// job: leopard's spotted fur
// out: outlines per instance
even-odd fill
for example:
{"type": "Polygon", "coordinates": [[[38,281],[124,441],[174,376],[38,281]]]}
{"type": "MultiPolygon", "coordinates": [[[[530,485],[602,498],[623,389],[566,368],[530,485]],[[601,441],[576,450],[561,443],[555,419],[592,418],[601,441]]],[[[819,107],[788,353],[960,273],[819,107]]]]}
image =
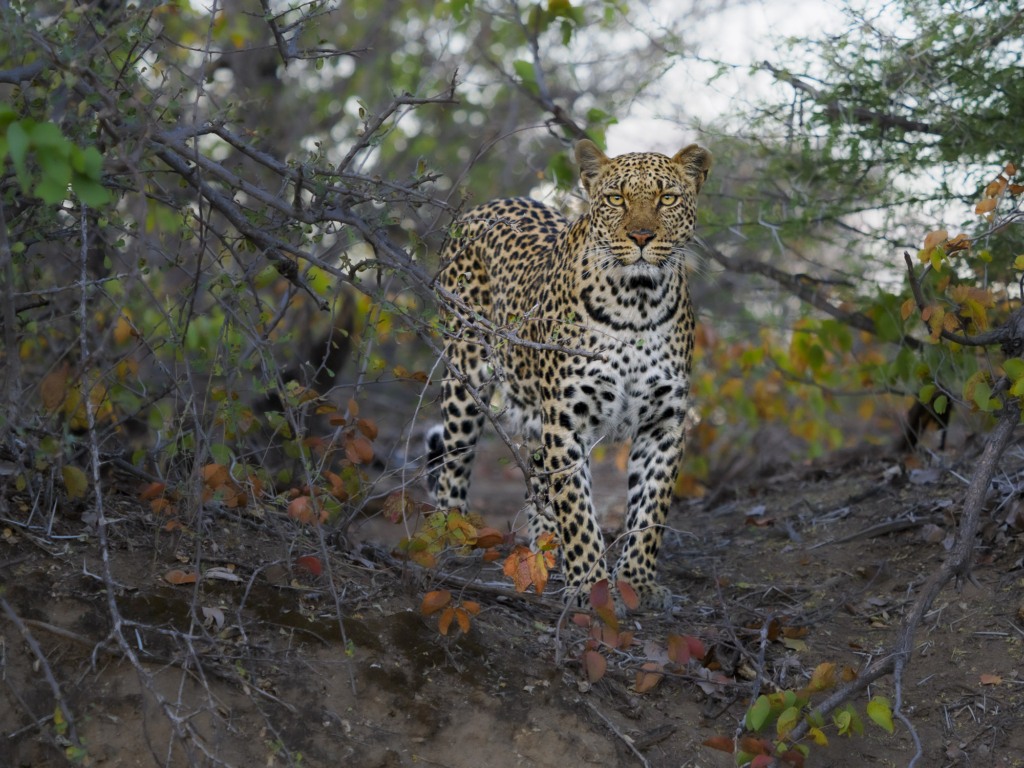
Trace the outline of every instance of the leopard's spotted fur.
{"type": "MultiPolygon", "coordinates": [[[[591,141],[579,142],[575,154],[590,203],[590,212],[572,223],[543,204],[527,199],[501,199],[473,209],[465,218],[463,236],[450,242],[441,259],[454,258],[439,280],[497,325],[526,318],[518,333],[527,340],[602,351],[604,359],[505,344],[489,359],[480,339],[467,335],[449,345],[450,358],[488,403],[496,385],[521,434],[540,442],[534,490],[551,504],[558,529],[543,515],[531,514],[529,529],[533,542],[545,530],[554,530],[562,542],[568,597],[585,595],[594,582],[607,577],[602,536],[595,517],[587,456],[597,440],[633,439],[628,462],[628,535],[611,579],[630,583],[646,608],[670,608],[672,595],[655,581],[656,559],[681,457],[694,337],[694,322],[682,249],[694,229],[697,195],[708,174],[712,155],[694,144],[671,157],[653,153],[632,153],[609,160],[591,141]]],[[[474,447],[486,419],[461,384],[451,379],[442,388],[443,429],[428,440],[432,460],[430,482],[436,503],[443,507],[465,506],[474,447]]]]}

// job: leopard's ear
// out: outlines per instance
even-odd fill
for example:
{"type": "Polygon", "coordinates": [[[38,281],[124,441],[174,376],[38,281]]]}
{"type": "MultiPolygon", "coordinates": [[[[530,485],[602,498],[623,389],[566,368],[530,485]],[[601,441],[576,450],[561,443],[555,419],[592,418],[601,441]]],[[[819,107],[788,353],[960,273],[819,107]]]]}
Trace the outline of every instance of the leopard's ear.
{"type": "Polygon", "coordinates": [[[671,160],[681,166],[686,174],[694,181],[695,191],[699,192],[701,187],[706,180],[712,164],[712,153],[696,144],[691,144],[678,152],[671,160]]]}
{"type": "Polygon", "coordinates": [[[575,157],[580,169],[582,182],[589,196],[591,196],[591,187],[599,174],[602,167],[610,161],[608,157],[591,141],[585,138],[575,145],[575,157]]]}

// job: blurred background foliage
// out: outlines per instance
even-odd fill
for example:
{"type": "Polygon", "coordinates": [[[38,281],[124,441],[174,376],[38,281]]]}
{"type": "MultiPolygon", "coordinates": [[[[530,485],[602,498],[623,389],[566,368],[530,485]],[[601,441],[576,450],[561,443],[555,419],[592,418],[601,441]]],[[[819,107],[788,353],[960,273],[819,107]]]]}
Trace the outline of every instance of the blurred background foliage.
{"type": "Polygon", "coordinates": [[[569,213],[583,211],[570,146],[585,135],[604,146],[620,120],[642,114],[650,121],[629,134],[634,151],[676,151],[665,142],[698,140],[713,150],[716,164],[702,200],[691,282],[700,319],[689,454],[677,492],[691,497],[727,480],[742,482],[781,463],[865,444],[914,446],[929,419],[944,426],[955,405],[961,437],[985,429],[1003,364],[996,346],[964,347],[949,338],[987,332],[1020,303],[1019,177],[1024,84],[1020,76],[1024,19],[1015,3],[918,0],[850,5],[836,30],[779,43],[776,61],[749,61],[740,70],[697,36],[698,22],[742,5],[739,0],[493,1],[99,0],[89,3],[0,1],[0,150],[2,177],[5,406],[0,445],[14,464],[3,493],[51,493],[55,478],[77,495],[85,455],[86,399],[94,405],[102,462],[150,483],[155,512],[187,521],[186,488],[235,504],[287,502],[321,497],[329,515],[358,510],[412,479],[444,366],[437,364],[436,307],[425,279],[436,269],[435,254],[459,211],[498,196],[533,195],[569,213]],[[750,71],[773,78],[755,99],[710,116],[690,109],[684,84],[700,71],[712,80],[750,71]],[[912,255],[928,308],[913,303],[903,251],[912,255]]]}

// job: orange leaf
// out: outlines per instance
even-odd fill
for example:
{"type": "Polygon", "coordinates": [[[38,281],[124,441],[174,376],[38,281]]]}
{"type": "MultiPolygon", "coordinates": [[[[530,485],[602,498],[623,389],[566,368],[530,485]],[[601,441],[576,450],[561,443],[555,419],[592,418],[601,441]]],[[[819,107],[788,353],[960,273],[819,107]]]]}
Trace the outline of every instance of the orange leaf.
{"type": "Polygon", "coordinates": [[[342,426],[346,423],[346,419],[343,415],[335,413],[329,417],[329,424],[332,426],[342,426]]]}
{"type": "Polygon", "coordinates": [[[590,627],[592,623],[592,617],[587,614],[575,614],[572,618],[573,623],[577,624],[579,626],[586,628],[590,627]]]}
{"type": "Polygon", "coordinates": [[[351,397],[348,402],[348,410],[351,416],[355,417],[358,416],[359,411],[359,407],[357,402],[351,397]]]}
{"type": "Polygon", "coordinates": [[[486,562],[492,562],[500,558],[501,554],[495,549],[491,548],[484,552],[482,559],[486,562]]]}
{"type": "Polygon", "coordinates": [[[691,656],[699,660],[703,660],[706,653],[703,643],[697,638],[688,636],[685,638],[689,648],[691,656]]]}
{"type": "Polygon", "coordinates": [[[913,298],[909,298],[901,305],[901,317],[905,320],[910,316],[913,311],[915,307],[915,301],[913,298]]]}
{"type": "Polygon", "coordinates": [[[143,488],[138,498],[140,500],[148,500],[153,499],[163,494],[166,486],[164,483],[153,482],[143,488]]]}
{"type": "Polygon", "coordinates": [[[210,488],[216,490],[226,483],[230,476],[229,469],[225,465],[215,464],[209,464],[202,468],[201,473],[204,484],[210,488]]]}
{"type": "Polygon", "coordinates": [[[589,681],[593,683],[597,682],[605,674],[607,667],[607,661],[602,655],[595,651],[590,650],[584,653],[582,658],[584,667],[589,681]]]}
{"type": "Polygon", "coordinates": [[[639,605],[639,600],[631,585],[625,582],[619,581],[617,585],[618,590],[624,604],[631,610],[636,610],[639,605]]]}
{"type": "Polygon", "coordinates": [[[373,460],[374,452],[370,443],[365,438],[357,437],[351,443],[358,457],[362,463],[367,464],[373,460]]]}
{"type": "Polygon", "coordinates": [[[1016,196],[1021,194],[1024,190],[1024,185],[1014,184],[1009,184],[1009,190],[1012,196],[1016,196]]]}
{"type": "Polygon", "coordinates": [[[731,754],[733,754],[735,746],[732,740],[723,736],[716,736],[708,739],[703,742],[704,746],[731,754]]]}
{"type": "Polygon", "coordinates": [[[769,750],[765,746],[762,741],[751,737],[746,737],[741,740],[739,748],[743,752],[753,755],[766,755],[770,754],[769,750]]]}
{"type": "Polygon", "coordinates": [[[188,573],[178,570],[170,570],[164,574],[165,580],[172,584],[178,585],[196,583],[196,575],[194,572],[188,573]]]}
{"type": "Polygon", "coordinates": [[[1016,166],[1011,162],[1006,165],[1004,169],[1004,173],[1008,176],[1012,176],[1016,174],[1017,170],[1016,166]]]}
{"type": "Polygon", "coordinates": [[[470,619],[468,614],[462,607],[454,609],[455,616],[460,628],[464,634],[468,633],[470,628],[470,619]]]}
{"type": "Polygon", "coordinates": [[[482,549],[488,549],[500,545],[503,541],[503,537],[501,533],[495,529],[487,527],[480,529],[477,533],[475,547],[482,549]]]}
{"type": "Polygon", "coordinates": [[[424,371],[416,371],[408,377],[418,382],[426,384],[429,381],[427,373],[424,371]]]}
{"type": "Polygon", "coordinates": [[[650,662],[643,665],[642,671],[638,672],[634,687],[637,693],[644,693],[654,688],[664,676],[658,673],[664,668],[659,664],[654,662],[650,662]]]}
{"type": "Polygon", "coordinates": [[[613,603],[609,591],[607,579],[602,579],[594,584],[591,590],[589,598],[592,605],[596,608],[613,607],[613,603]]]}
{"type": "Polygon", "coordinates": [[[984,214],[993,211],[996,207],[998,201],[994,198],[985,198],[976,205],[975,212],[977,214],[984,214]]]}
{"type": "Polygon", "coordinates": [[[251,490],[255,498],[262,498],[264,485],[262,481],[256,476],[251,474],[246,477],[251,486],[251,490]]]}
{"type": "Polygon", "coordinates": [[[164,498],[159,498],[151,500],[151,508],[154,513],[159,513],[170,505],[170,501],[164,498]]]}
{"type": "Polygon", "coordinates": [[[366,418],[357,420],[357,427],[362,434],[370,440],[375,440],[378,435],[378,429],[373,420],[366,418]]]}
{"type": "Polygon", "coordinates": [[[318,558],[314,556],[303,556],[296,559],[296,564],[315,576],[320,576],[322,572],[322,567],[318,558]]]}
{"type": "Polygon", "coordinates": [[[471,615],[475,616],[479,614],[481,610],[479,604],[474,601],[464,601],[462,605],[465,611],[471,615]]]}
{"type": "Polygon", "coordinates": [[[438,627],[441,634],[443,635],[447,635],[451,622],[454,617],[455,613],[453,608],[449,607],[441,614],[438,627]]]}
{"type": "Polygon", "coordinates": [[[54,411],[63,403],[65,395],[65,387],[68,375],[69,366],[65,361],[60,370],[53,372],[44,379],[41,384],[41,397],[44,407],[49,411],[54,411]]]}
{"type": "Polygon", "coordinates": [[[921,313],[922,319],[923,321],[927,322],[931,316],[933,312],[933,307],[930,305],[924,308],[921,313]]]}
{"type": "Polygon", "coordinates": [[[845,682],[850,682],[855,679],[859,678],[858,672],[848,665],[845,665],[841,673],[841,679],[845,682]]]}
{"type": "Polygon", "coordinates": [[[451,593],[447,590],[431,591],[425,595],[422,603],[421,610],[424,616],[429,616],[447,606],[451,601],[451,593]]]}
{"type": "Polygon", "coordinates": [[[681,665],[686,665],[691,657],[689,646],[684,637],[677,635],[668,635],[668,655],[669,659],[681,665]]]}
{"type": "Polygon", "coordinates": [[[948,230],[938,230],[932,232],[927,235],[924,241],[924,250],[929,250],[933,248],[946,240],[948,236],[948,230]]]}
{"type": "Polygon", "coordinates": [[[982,685],[999,685],[1002,681],[1002,677],[994,675],[988,674],[982,674],[980,680],[982,685]]]}
{"type": "Polygon", "coordinates": [[[302,523],[309,523],[314,522],[315,511],[315,505],[311,498],[307,496],[299,496],[289,503],[287,512],[288,516],[297,519],[302,523]]]}
{"type": "Polygon", "coordinates": [[[627,649],[633,642],[634,632],[630,631],[631,632],[624,632],[619,636],[617,646],[621,649],[627,649]]]}

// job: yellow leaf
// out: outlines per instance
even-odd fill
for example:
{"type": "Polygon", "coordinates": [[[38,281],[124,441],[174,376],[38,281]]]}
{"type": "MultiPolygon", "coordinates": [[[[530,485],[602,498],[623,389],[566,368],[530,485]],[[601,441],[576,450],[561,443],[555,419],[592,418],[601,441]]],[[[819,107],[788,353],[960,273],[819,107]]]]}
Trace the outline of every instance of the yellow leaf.
{"type": "Polygon", "coordinates": [[[123,344],[131,337],[131,326],[127,319],[122,315],[118,317],[113,334],[114,340],[118,345],[123,344]]]}
{"type": "Polygon", "coordinates": [[[936,249],[931,252],[930,260],[933,268],[936,272],[941,273],[942,265],[942,252],[936,249]]]}
{"type": "Polygon", "coordinates": [[[76,467],[70,466],[66,466],[62,468],[62,475],[69,497],[74,498],[84,497],[88,486],[88,482],[85,473],[76,467]]]}
{"type": "Polygon", "coordinates": [[[819,729],[815,727],[809,728],[808,734],[818,746],[828,746],[828,740],[824,733],[819,729]]]}
{"type": "Polygon", "coordinates": [[[949,284],[952,275],[946,275],[937,285],[937,290],[941,292],[945,291],[949,284]]]}

